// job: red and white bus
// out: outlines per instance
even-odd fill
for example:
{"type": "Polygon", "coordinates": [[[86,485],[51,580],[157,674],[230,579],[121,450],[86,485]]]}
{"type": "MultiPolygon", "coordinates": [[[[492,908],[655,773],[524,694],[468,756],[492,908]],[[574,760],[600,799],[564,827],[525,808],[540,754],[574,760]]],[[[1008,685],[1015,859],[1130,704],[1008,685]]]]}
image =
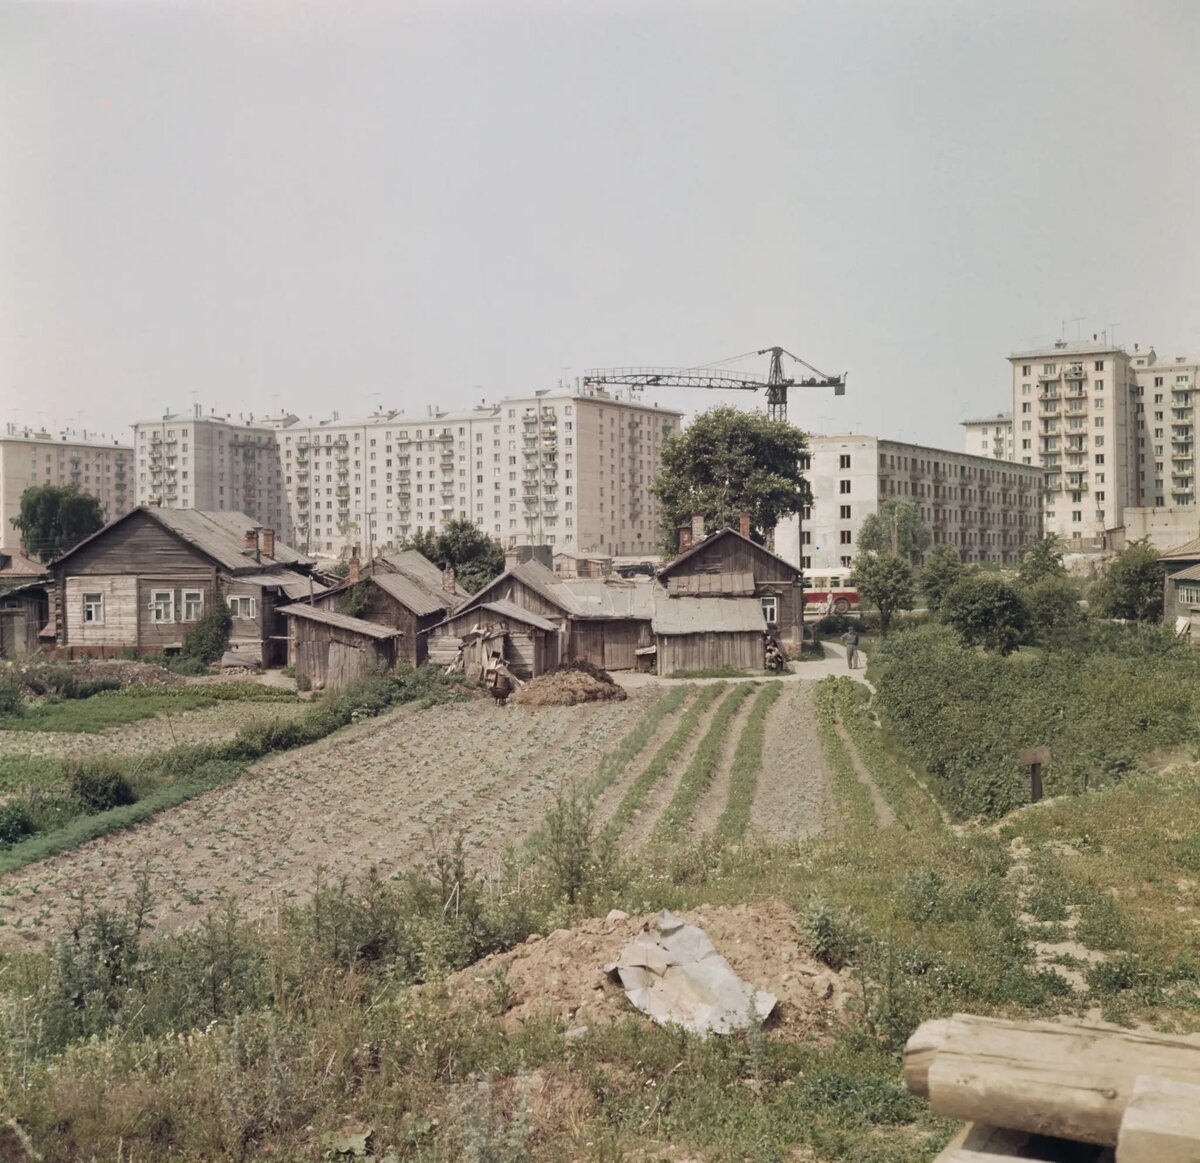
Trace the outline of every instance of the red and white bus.
{"type": "Polygon", "coordinates": [[[839,567],[826,570],[804,571],[804,592],[806,611],[811,612],[844,614],[859,609],[859,597],[857,589],[850,582],[851,569],[839,567]]]}

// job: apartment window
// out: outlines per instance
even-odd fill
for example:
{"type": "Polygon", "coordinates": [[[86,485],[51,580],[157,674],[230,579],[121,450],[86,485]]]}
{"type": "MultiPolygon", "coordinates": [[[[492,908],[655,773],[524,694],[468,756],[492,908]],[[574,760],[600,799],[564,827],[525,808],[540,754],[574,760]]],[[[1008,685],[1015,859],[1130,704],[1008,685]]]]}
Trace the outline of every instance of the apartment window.
{"type": "Polygon", "coordinates": [[[1026,432],[1031,431],[1031,421],[1026,420],[1022,422],[1021,427],[1021,431],[1026,432]]]}
{"type": "Polygon", "coordinates": [[[841,505],[839,515],[841,519],[851,519],[851,505],[841,505]]]}
{"type": "Polygon", "coordinates": [[[778,596],[771,594],[763,594],[760,599],[765,621],[768,626],[778,626],[778,596]]]}
{"type": "Polygon", "coordinates": [[[839,536],[840,544],[847,545],[852,544],[852,531],[848,530],[841,530],[839,536]]]}
{"type": "Polygon", "coordinates": [[[1103,446],[1104,442],[1104,436],[1095,436],[1093,439],[1095,446],[1103,446]]]}
{"type": "Polygon", "coordinates": [[[1022,395],[1031,395],[1031,385],[1027,383],[1022,385],[1022,395]]]}
{"type": "Polygon", "coordinates": [[[1105,360],[1098,360],[1094,362],[1094,371],[1103,371],[1105,367],[1105,360]]]}
{"type": "Polygon", "coordinates": [[[1101,416],[1096,416],[1094,419],[1094,428],[1104,428],[1104,418],[1101,416]]]}
{"type": "Polygon", "coordinates": [[[104,593],[85,593],[82,595],[83,617],[84,623],[104,624],[104,593]]]}
{"type": "Polygon", "coordinates": [[[152,591],[150,605],[151,616],[154,622],[174,622],[174,590],[152,591]]]}
{"type": "Polygon", "coordinates": [[[1072,511],[1072,522],[1078,523],[1082,521],[1082,512],[1077,510],[1072,511]]]}
{"type": "Polygon", "coordinates": [[[227,599],[227,603],[234,618],[246,618],[253,619],[256,615],[256,599],[249,596],[234,596],[227,599]]]}
{"type": "Polygon", "coordinates": [[[851,466],[851,458],[849,454],[843,454],[839,456],[839,468],[844,469],[849,469],[851,466]]]}
{"type": "Polygon", "coordinates": [[[1098,503],[1103,503],[1105,499],[1105,491],[1097,491],[1095,494],[1095,498],[1098,503]]]}
{"type": "Polygon", "coordinates": [[[1043,364],[1043,374],[1050,375],[1054,375],[1056,371],[1056,364],[1052,363],[1043,364]]]}
{"type": "Polygon", "coordinates": [[[1022,375],[1027,376],[1031,375],[1032,371],[1032,365],[1022,365],[1022,375]]]}
{"type": "Polygon", "coordinates": [[[840,557],[840,565],[844,568],[851,568],[852,559],[849,555],[840,557]]]}
{"type": "Polygon", "coordinates": [[[1021,406],[1022,413],[1031,413],[1031,402],[1026,401],[1022,403],[1022,408],[1021,406]]]}
{"type": "Polygon", "coordinates": [[[1093,384],[1094,390],[1098,392],[1104,389],[1104,380],[1096,380],[1093,384]]]}
{"type": "Polygon", "coordinates": [[[203,611],[203,595],[201,590],[183,590],[182,595],[183,621],[190,622],[199,620],[203,611]]]}
{"type": "Polygon", "coordinates": [[[811,569],[812,565],[811,556],[802,556],[801,561],[802,569],[811,569]]]}
{"type": "MultiPolygon", "coordinates": [[[[1022,439],[1022,450],[1031,450],[1031,439],[1022,439]]],[[[1025,462],[1028,463],[1028,460],[1025,462]]]]}
{"type": "Polygon", "coordinates": [[[1105,463],[1105,454],[1096,454],[1094,458],[1094,462],[1099,465],[1105,463]]]}
{"type": "Polygon", "coordinates": [[[843,479],[839,481],[839,493],[844,495],[846,494],[850,494],[851,490],[851,481],[847,479],[843,479]]]}
{"type": "Polygon", "coordinates": [[[812,545],[812,534],[810,530],[801,530],[801,544],[807,546],[812,545]]]}

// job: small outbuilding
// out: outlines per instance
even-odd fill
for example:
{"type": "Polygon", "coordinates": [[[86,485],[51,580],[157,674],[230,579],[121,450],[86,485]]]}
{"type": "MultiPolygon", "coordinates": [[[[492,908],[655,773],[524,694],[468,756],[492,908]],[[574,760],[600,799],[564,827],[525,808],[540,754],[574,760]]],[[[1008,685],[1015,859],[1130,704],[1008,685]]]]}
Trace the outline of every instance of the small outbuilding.
{"type": "Polygon", "coordinates": [[[743,671],[760,671],[764,669],[767,625],[761,602],[756,597],[665,597],[660,595],[655,604],[652,626],[656,646],[657,674],[667,677],[677,672],[730,668],[743,671]]]}
{"type": "Polygon", "coordinates": [[[278,610],[288,623],[288,657],[301,687],[335,691],[347,685],[370,667],[392,670],[400,655],[401,631],[306,603],[294,603],[278,610]]]}
{"type": "Polygon", "coordinates": [[[453,667],[472,679],[481,680],[491,657],[500,657],[518,679],[529,680],[558,665],[561,655],[561,631],[555,623],[508,600],[497,598],[453,614],[431,631],[428,652],[429,661],[444,668],[453,667]]]}
{"type": "Polygon", "coordinates": [[[48,581],[35,581],[0,592],[0,658],[19,658],[37,653],[40,647],[39,633],[47,624],[49,616],[48,581]]]}
{"type": "Polygon", "coordinates": [[[1193,646],[1200,646],[1200,538],[1196,538],[1161,554],[1159,559],[1165,571],[1163,625],[1173,626],[1177,635],[1184,638],[1193,646]]]}

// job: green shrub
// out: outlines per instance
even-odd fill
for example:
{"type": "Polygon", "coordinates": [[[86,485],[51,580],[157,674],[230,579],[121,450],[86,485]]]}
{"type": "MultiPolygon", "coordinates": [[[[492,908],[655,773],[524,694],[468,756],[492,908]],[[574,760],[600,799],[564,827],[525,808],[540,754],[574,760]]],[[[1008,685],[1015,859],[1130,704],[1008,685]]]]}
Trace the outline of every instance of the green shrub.
{"type": "Polygon", "coordinates": [[[184,640],[183,654],[206,665],[219,661],[228,647],[232,626],[232,614],[225,601],[221,601],[199,619],[188,632],[184,640]]]}
{"type": "Polygon", "coordinates": [[[133,803],[135,799],[131,785],[119,761],[103,758],[71,760],[64,768],[65,780],[71,796],[78,803],[85,814],[96,814],[117,807],[133,803]]]}
{"type": "Polygon", "coordinates": [[[0,717],[13,717],[19,715],[24,711],[22,697],[23,684],[6,668],[0,675],[0,717]]]}
{"type": "Polygon", "coordinates": [[[833,907],[828,901],[815,896],[807,903],[802,916],[802,926],[809,948],[817,958],[834,969],[841,969],[855,961],[864,948],[868,940],[866,931],[858,921],[833,907]]]}
{"type": "Polygon", "coordinates": [[[0,846],[8,847],[34,832],[34,824],[27,805],[15,800],[8,800],[0,805],[0,846]]]}
{"type": "Polygon", "coordinates": [[[982,646],[990,652],[1006,656],[1017,648],[1030,624],[1030,615],[1021,594],[1011,586],[994,576],[979,573],[964,576],[950,588],[943,597],[939,612],[942,620],[956,631],[964,644],[982,646]]]}

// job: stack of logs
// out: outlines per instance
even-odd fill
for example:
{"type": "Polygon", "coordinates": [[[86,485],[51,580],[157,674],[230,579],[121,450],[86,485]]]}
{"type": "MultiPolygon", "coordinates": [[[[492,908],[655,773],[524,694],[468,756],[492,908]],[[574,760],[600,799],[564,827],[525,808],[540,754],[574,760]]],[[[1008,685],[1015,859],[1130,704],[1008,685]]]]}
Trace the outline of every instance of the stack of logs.
{"type": "Polygon", "coordinates": [[[922,1024],[909,1040],[904,1057],[905,1082],[912,1093],[928,1098],[934,1114],[969,1121],[939,1157],[939,1163],[1001,1163],[1005,1159],[1071,1160],[1080,1163],[1115,1158],[1117,1163],[1200,1163],[1200,1037],[1159,1035],[1104,1027],[1051,1023],[1024,1023],[959,1015],[922,1024]]]}

